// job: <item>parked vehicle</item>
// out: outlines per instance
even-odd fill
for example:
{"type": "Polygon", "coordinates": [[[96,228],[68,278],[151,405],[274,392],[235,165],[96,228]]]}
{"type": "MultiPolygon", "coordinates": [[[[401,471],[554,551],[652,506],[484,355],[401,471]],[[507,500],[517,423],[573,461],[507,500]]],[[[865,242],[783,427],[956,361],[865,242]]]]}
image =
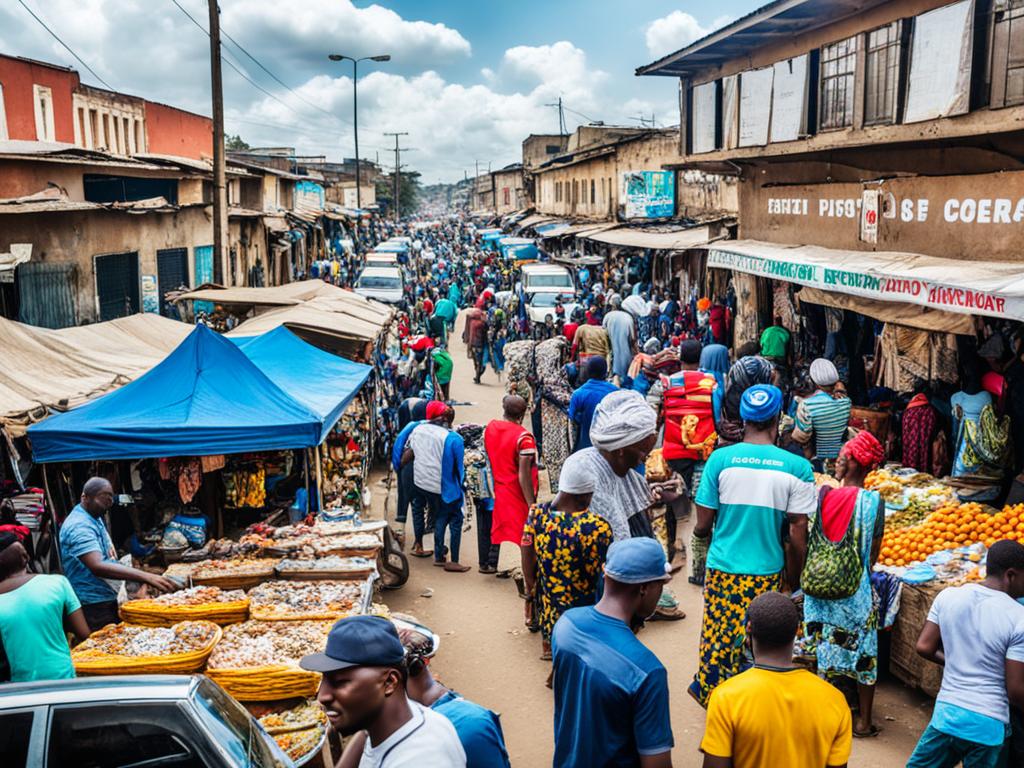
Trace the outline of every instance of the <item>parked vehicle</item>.
{"type": "Polygon", "coordinates": [[[61,768],[103,766],[131,768],[290,768],[294,764],[247,711],[207,677],[141,675],[85,678],[4,685],[0,689],[0,762],[7,768],[61,768]]]}
{"type": "Polygon", "coordinates": [[[354,286],[354,291],[363,296],[391,304],[398,304],[403,300],[404,290],[404,280],[402,272],[398,266],[368,266],[363,269],[354,286]]]}
{"type": "Polygon", "coordinates": [[[537,323],[544,324],[547,318],[556,319],[557,313],[557,305],[561,304],[564,310],[563,318],[567,322],[578,305],[574,294],[557,291],[538,291],[532,294],[526,294],[526,306],[528,319],[531,324],[537,323]]]}
{"type": "Polygon", "coordinates": [[[564,266],[550,263],[546,264],[527,264],[522,267],[521,274],[522,291],[528,294],[539,292],[554,291],[564,293],[575,293],[576,287],[571,272],[564,266]]]}

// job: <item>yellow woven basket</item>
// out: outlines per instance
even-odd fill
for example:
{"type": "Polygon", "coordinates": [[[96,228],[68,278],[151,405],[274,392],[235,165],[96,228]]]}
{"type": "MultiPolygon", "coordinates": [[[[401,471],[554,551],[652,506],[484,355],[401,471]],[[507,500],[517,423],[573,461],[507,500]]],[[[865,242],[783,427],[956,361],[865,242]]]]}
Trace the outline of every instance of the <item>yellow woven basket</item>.
{"type": "Polygon", "coordinates": [[[73,649],[71,653],[73,663],[77,674],[84,675],[160,674],[182,674],[198,671],[205,665],[208,658],[221,638],[223,630],[217,625],[213,638],[207,646],[192,652],[157,656],[127,656],[110,654],[88,649],[83,650],[73,649]]]}
{"type": "Polygon", "coordinates": [[[320,674],[285,665],[268,666],[234,669],[218,669],[208,668],[205,674],[239,701],[269,701],[301,696],[310,697],[316,694],[320,680],[320,674]]]}
{"type": "Polygon", "coordinates": [[[247,620],[249,612],[249,599],[226,602],[218,602],[187,606],[167,606],[154,600],[145,599],[129,601],[121,605],[119,613],[122,620],[129,623],[150,627],[168,627],[183,620],[207,620],[223,626],[247,620]]]}
{"type": "Polygon", "coordinates": [[[358,606],[352,610],[341,610],[334,612],[318,612],[287,614],[274,613],[272,608],[271,610],[256,608],[250,610],[250,615],[252,619],[264,621],[301,621],[322,620],[327,621],[340,619],[347,616],[359,613],[358,606]]]}

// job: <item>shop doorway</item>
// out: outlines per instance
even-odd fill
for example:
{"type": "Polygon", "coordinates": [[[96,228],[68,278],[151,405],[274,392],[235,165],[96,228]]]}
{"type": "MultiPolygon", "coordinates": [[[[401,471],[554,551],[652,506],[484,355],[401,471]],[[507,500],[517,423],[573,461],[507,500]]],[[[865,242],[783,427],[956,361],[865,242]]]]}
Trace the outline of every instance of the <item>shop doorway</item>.
{"type": "Polygon", "coordinates": [[[95,269],[97,308],[100,321],[106,321],[140,312],[139,264],[137,251],[96,256],[94,261],[95,269]]]}

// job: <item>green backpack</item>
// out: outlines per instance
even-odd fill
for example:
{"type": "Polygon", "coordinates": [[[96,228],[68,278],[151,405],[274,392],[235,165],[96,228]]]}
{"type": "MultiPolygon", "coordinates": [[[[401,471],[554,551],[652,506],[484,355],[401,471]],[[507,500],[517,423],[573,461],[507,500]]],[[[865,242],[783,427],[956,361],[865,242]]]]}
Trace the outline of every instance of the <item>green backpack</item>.
{"type": "Polygon", "coordinates": [[[806,561],[801,576],[801,587],[804,593],[818,599],[837,600],[852,597],[859,589],[863,574],[863,565],[859,551],[856,533],[856,513],[852,516],[846,532],[841,541],[833,542],[824,533],[822,523],[822,504],[830,489],[824,488],[820,496],[818,507],[814,516],[809,535],[806,561]]]}

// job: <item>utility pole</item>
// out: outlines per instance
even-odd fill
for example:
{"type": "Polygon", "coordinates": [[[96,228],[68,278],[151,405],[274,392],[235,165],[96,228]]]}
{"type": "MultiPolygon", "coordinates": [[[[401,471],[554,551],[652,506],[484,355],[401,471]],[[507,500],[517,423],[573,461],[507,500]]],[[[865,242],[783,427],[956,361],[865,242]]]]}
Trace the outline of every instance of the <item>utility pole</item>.
{"type": "Polygon", "coordinates": [[[225,237],[228,230],[223,97],[221,66],[221,50],[219,20],[219,10],[216,0],[208,0],[211,65],[212,117],[213,123],[213,174],[214,178],[213,217],[213,256],[215,268],[219,265],[222,280],[226,285],[229,281],[224,276],[226,246],[225,237]]]}
{"type": "Polygon", "coordinates": [[[394,219],[397,224],[400,217],[400,171],[401,167],[400,158],[400,154],[399,137],[408,135],[408,132],[385,132],[384,136],[394,136],[395,140],[395,160],[394,183],[394,219]]]}
{"type": "Polygon", "coordinates": [[[560,95],[556,103],[545,104],[544,106],[551,107],[557,107],[559,115],[559,135],[567,135],[566,125],[565,123],[563,101],[560,95]]]}

